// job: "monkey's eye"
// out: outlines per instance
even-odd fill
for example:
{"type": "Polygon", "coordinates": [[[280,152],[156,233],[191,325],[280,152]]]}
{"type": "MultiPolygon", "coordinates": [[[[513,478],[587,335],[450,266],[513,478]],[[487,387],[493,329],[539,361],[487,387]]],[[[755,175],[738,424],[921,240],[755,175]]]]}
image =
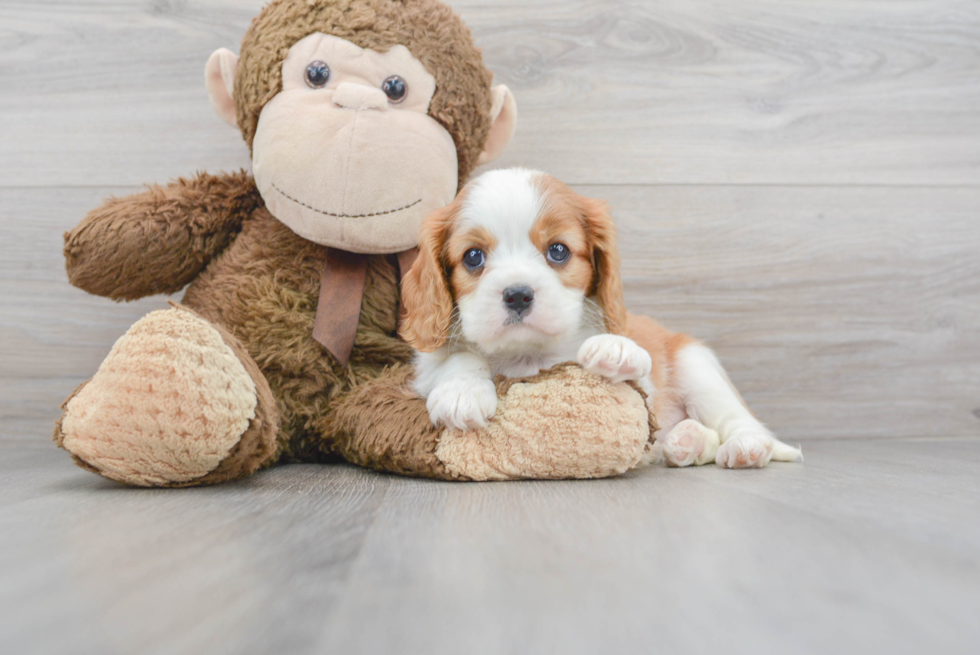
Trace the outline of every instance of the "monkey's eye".
{"type": "Polygon", "coordinates": [[[471,271],[475,271],[483,267],[485,263],[485,255],[483,251],[475,248],[467,251],[463,257],[463,263],[465,267],[471,271]]]}
{"type": "Polygon", "coordinates": [[[317,60],[309,64],[306,70],[305,77],[306,83],[312,88],[321,88],[326,85],[329,80],[331,71],[329,66],[325,62],[317,60]]]}
{"type": "Polygon", "coordinates": [[[387,78],[382,84],[382,89],[391,103],[396,104],[402,102],[407,95],[408,90],[408,86],[404,79],[396,75],[394,75],[387,78]]]}
{"type": "Polygon", "coordinates": [[[568,258],[570,254],[568,247],[560,243],[554,243],[548,248],[547,257],[548,261],[558,264],[564,263],[568,258]]]}

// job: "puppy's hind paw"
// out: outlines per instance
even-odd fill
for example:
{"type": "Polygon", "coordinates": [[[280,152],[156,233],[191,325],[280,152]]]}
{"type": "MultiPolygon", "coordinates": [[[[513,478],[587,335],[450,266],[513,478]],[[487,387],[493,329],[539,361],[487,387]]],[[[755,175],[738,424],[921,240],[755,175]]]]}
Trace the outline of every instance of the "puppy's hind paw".
{"type": "Polygon", "coordinates": [[[760,468],[766,466],[772,458],[774,441],[770,435],[765,433],[742,433],[734,435],[718,448],[715,459],[717,465],[726,468],[760,468]]]}
{"type": "Polygon", "coordinates": [[[719,437],[716,431],[710,429],[692,419],[685,419],[679,423],[666,435],[662,439],[663,458],[668,465],[676,467],[684,467],[692,465],[702,465],[713,460],[719,445],[719,437]]]}

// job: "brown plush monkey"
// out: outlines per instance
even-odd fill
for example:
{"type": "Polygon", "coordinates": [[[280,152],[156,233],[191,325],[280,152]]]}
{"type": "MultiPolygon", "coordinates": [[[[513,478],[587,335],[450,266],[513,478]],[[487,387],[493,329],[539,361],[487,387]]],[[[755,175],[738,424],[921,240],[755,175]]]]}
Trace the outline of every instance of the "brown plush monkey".
{"type": "Polygon", "coordinates": [[[254,20],[241,45],[241,60],[224,48],[213,54],[206,67],[207,88],[218,115],[239,128],[252,153],[253,174],[201,174],[132,196],[107,200],[64,237],[70,283],[92,293],[123,301],[188,287],[181,305],[149,314],[120,338],[93,378],[68,398],[54,438],[81,466],[112,479],[141,486],[186,486],[228,481],[282,461],[323,461],[339,455],[355,463],[399,473],[454,479],[499,479],[529,477],[594,477],[621,473],[636,464],[649,437],[648,414],[639,391],[593,378],[576,367],[562,366],[528,380],[502,382],[498,415],[487,430],[456,434],[430,425],[424,403],[407,389],[411,349],[397,337],[399,275],[410,265],[422,216],[450,202],[475,166],[492,160],[506,147],[513,133],[517,110],[507,87],[495,87],[467,28],[451,10],[435,0],[274,0],[254,20]],[[556,419],[547,404],[580,408],[556,419]]]}

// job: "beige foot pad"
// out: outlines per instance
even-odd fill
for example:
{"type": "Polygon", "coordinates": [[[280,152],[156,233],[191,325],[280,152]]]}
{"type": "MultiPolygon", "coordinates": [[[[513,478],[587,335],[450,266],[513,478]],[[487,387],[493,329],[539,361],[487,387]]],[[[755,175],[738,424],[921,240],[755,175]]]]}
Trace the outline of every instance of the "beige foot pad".
{"type": "Polygon", "coordinates": [[[598,478],[620,474],[636,466],[643,454],[651,433],[651,419],[643,394],[627,383],[613,384],[572,364],[562,364],[530,378],[498,381],[498,406],[494,418],[486,429],[473,431],[443,430],[434,453],[452,474],[476,480],[598,478]]]}
{"type": "Polygon", "coordinates": [[[62,446],[83,462],[108,478],[139,486],[164,486],[198,479],[217,468],[239,442],[255,416],[258,403],[256,385],[241,362],[214,326],[187,310],[177,307],[148,314],[118,340],[94,377],[69,400],[61,424],[62,446]]]}

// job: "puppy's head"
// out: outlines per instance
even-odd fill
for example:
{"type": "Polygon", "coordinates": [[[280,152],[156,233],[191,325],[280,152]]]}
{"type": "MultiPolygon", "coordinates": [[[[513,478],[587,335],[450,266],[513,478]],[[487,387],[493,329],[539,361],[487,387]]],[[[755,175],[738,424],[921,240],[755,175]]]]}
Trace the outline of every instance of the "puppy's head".
{"type": "Polygon", "coordinates": [[[521,169],[491,171],[470,182],[452,204],[429,215],[423,222],[419,256],[403,281],[401,335],[416,349],[427,353],[441,347],[449,337],[456,307],[462,336],[488,353],[542,347],[574,332],[582,322],[585,297],[592,298],[602,310],[606,329],[613,334],[624,334],[626,314],[623,304],[615,226],[603,202],[580,196],[550,175],[521,169]]]}

